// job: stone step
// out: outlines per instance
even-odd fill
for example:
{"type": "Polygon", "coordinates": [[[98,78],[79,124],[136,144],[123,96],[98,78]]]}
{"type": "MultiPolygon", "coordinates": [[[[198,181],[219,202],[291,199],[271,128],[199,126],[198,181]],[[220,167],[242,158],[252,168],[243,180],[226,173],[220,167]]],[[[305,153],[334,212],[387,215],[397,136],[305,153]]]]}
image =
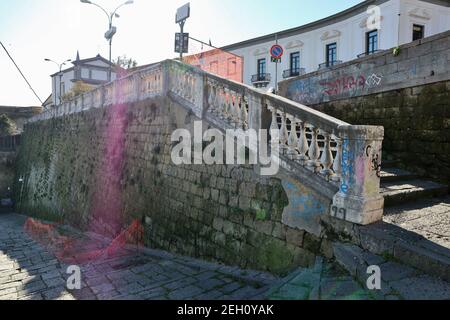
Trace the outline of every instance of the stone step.
{"type": "Polygon", "coordinates": [[[383,169],[392,168],[397,166],[401,163],[400,162],[399,160],[382,160],[382,167],[383,169]]]}
{"type": "Polygon", "coordinates": [[[416,179],[411,180],[387,182],[381,183],[380,190],[385,199],[385,206],[387,207],[428,197],[434,197],[443,196],[448,194],[448,187],[444,185],[429,181],[416,179]]]}
{"type": "MultiPolygon", "coordinates": [[[[362,284],[366,283],[369,276],[367,271],[370,266],[375,266],[379,267],[381,279],[381,287],[379,291],[375,291],[379,299],[383,297],[399,296],[404,299],[419,300],[417,299],[436,300],[448,299],[450,292],[450,283],[448,283],[449,258],[442,256],[438,257],[428,253],[417,251],[413,247],[411,251],[405,247],[402,239],[394,239],[391,244],[399,251],[395,254],[394,248],[388,253],[379,251],[373,254],[373,250],[363,249],[358,246],[349,244],[337,243],[333,244],[333,250],[337,262],[353,276],[357,278],[362,284]],[[417,261],[422,259],[425,263],[418,263],[417,261]]],[[[376,241],[380,239],[372,239],[372,241],[376,241]]],[[[381,240],[387,240],[382,237],[381,240]]]]}
{"type": "Polygon", "coordinates": [[[395,225],[383,222],[380,222],[372,225],[359,227],[360,247],[376,255],[386,257],[391,260],[397,261],[422,271],[432,276],[440,278],[450,282],[450,250],[447,248],[428,240],[414,232],[409,231],[395,225]]]}
{"type": "Polygon", "coordinates": [[[419,178],[419,176],[415,174],[405,170],[397,168],[391,167],[393,168],[387,168],[382,170],[381,173],[381,181],[382,183],[386,183],[396,181],[409,180],[413,180],[419,178]]]}

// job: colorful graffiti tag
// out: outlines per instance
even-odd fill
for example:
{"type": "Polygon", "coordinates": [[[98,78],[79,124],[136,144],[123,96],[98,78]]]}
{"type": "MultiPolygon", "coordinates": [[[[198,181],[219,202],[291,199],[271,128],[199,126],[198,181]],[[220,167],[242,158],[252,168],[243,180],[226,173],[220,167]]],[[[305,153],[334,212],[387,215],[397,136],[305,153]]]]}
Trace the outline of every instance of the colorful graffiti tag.
{"type": "Polygon", "coordinates": [[[362,74],[357,77],[351,76],[344,76],[333,81],[322,81],[318,83],[323,87],[323,93],[330,96],[343,94],[349,91],[354,90],[360,88],[364,89],[366,85],[366,79],[362,74]]]}
{"type": "Polygon", "coordinates": [[[351,180],[353,176],[354,170],[353,164],[354,160],[354,156],[353,152],[350,151],[349,146],[349,141],[348,139],[344,139],[342,153],[342,179],[340,189],[342,193],[347,194],[351,186],[351,180]]]}

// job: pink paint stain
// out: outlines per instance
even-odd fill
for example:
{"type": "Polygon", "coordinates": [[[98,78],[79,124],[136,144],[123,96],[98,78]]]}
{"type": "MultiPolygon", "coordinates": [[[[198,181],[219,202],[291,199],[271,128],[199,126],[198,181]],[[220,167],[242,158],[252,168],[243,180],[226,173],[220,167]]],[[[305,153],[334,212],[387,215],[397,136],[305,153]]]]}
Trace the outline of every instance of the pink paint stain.
{"type": "MultiPolygon", "coordinates": [[[[106,149],[101,160],[101,164],[96,174],[96,191],[92,199],[91,222],[90,230],[106,236],[116,236],[122,229],[125,222],[122,215],[123,209],[121,180],[122,181],[124,167],[125,135],[128,126],[127,113],[129,105],[125,104],[115,104],[108,108],[106,117],[108,125],[101,136],[104,138],[106,149]]],[[[120,100],[122,89],[119,85],[116,88],[116,101],[120,100]]]]}

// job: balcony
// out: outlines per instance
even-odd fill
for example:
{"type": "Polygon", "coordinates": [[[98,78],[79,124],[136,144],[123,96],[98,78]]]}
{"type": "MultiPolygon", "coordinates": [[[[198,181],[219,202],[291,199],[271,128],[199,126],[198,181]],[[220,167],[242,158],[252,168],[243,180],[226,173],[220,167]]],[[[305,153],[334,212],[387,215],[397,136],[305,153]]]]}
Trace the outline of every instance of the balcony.
{"type": "Polygon", "coordinates": [[[332,67],[333,66],[338,65],[344,63],[340,60],[336,60],[334,61],[327,62],[320,64],[319,65],[319,70],[321,70],[332,67]]]}
{"type": "Polygon", "coordinates": [[[287,78],[300,76],[305,74],[305,68],[297,68],[293,69],[289,69],[284,71],[283,74],[283,78],[285,79],[287,78]]]}
{"type": "Polygon", "coordinates": [[[264,87],[268,85],[270,83],[271,79],[271,74],[267,73],[261,73],[252,76],[251,79],[252,84],[256,86],[257,87],[264,87]]]}

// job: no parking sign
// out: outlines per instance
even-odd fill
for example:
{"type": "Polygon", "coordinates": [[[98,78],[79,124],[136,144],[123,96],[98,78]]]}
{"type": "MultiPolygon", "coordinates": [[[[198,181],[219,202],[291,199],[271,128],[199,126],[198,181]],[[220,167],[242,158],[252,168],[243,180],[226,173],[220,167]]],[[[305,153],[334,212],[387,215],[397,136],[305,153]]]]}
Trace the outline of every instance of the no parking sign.
{"type": "Polygon", "coordinates": [[[270,52],[272,58],[272,62],[280,62],[282,55],[283,57],[284,51],[284,50],[280,45],[276,44],[271,47],[270,52]]]}

